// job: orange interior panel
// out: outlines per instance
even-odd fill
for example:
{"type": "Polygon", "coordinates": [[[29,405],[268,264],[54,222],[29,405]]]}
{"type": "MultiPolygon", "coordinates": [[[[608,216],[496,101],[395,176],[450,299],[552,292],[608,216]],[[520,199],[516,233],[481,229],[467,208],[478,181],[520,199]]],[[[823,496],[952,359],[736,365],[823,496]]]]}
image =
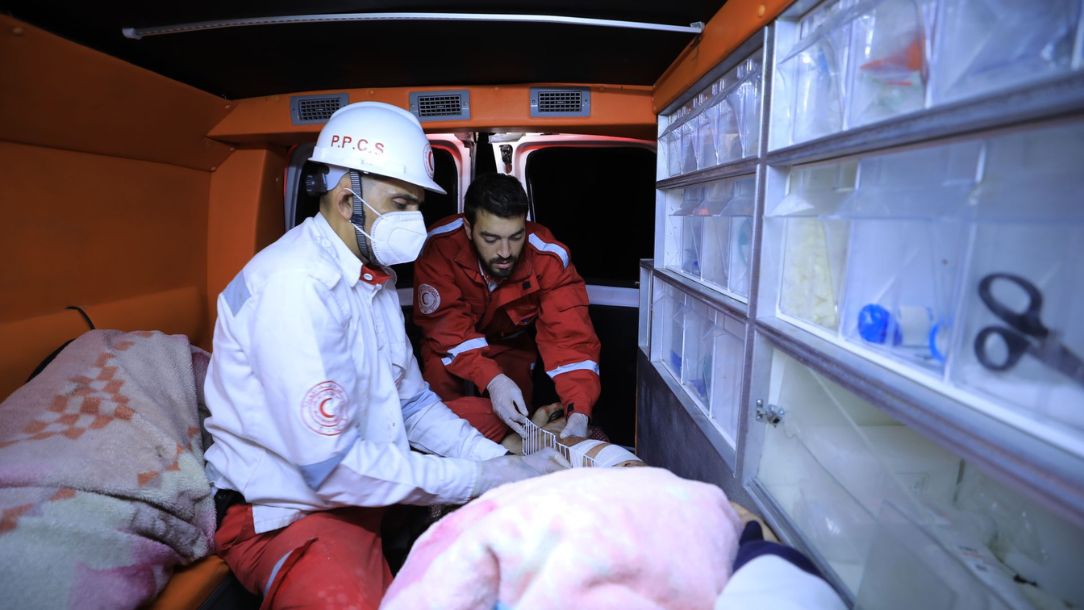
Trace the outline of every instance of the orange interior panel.
{"type": "Polygon", "coordinates": [[[207,334],[198,341],[202,347],[209,350],[215,317],[217,296],[255,253],[282,235],[284,226],[283,197],[283,177],[287,159],[286,150],[254,149],[242,149],[235,152],[214,173],[211,180],[209,218],[207,228],[207,310],[209,314],[207,334]]]}
{"type": "Polygon", "coordinates": [[[8,321],[56,311],[68,305],[87,305],[184,286],[204,286],[206,262],[207,197],[211,174],[177,166],[33,146],[0,142],[0,166],[5,167],[5,179],[0,182],[0,201],[4,202],[5,221],[0,226],[0,259],[6,261],[0,269],[0,285],[5,286],[5,297],[0,302],[0,321],[8,321]]]}
{"type": "MultiPolygon", "coordinates": [[[[418,91],[469,90],[471,119],[459,121],[428,121],[422,124],[430,133],[494,128],[557,132],[571,132],[653,139],[655,135],[655,114],[652,108],[652,89],[648,87],[603,85],[591,85],[591,117],[530,118],[530,85],[511,85],[507,86],[369,88],[317,93],[347,93],[349,102],[379,101],[409,108],[409,93],[418,91]]],[[[315,140],[322,124],[292,125],[289,94],[264,97],[238,100],[235,109],[211,130],[210,137],[233,144],[274,143],[288,145],[315,140]]]]}
{"type": "Polygon", "coordinates": [[[6,287],[0,300],[0,321],[14,338],[0,343],[0,377],[21,382],[43,356],[87,328],[77,313],[63,311],[69,304],[85,307],[99,327],[152,328],[198,336],[206,334],[207,212],[212,170],[230,155],[231,147],[206,138],[207,131],[231,110],[223,100],[53,35],[0,14],[0,164],[5,170],[0,189],[5,221],[0,228],[0,285],[6,287]]]}
{"type": "Polygon", "coordinates": [[[126,331],[155,330],[168,334],[182,334],[188,336],[193,343],[206,333],[207,319],[203,285],[178,288],[105,303],[87,305],[83,308],[97,328],[117,329],[126,331]]]}
{"type": "Polygon", "coordinates": [[[0,400],[4,400],[14,391],[27,381],[29,376],[43,359],[69,340],[77,337],[88,330],[88,326],[79,313],[73,310],[61,310],[49,315],[39,316],[15,322],[0,323],[0,396],[0,400]]]}
{"type": "Polygon", "coordinates": [[[710,19],[701,35],[690,44],[660,78],[656,83],[654,89],[653,112],[658,113],[694,84],[704,75],[724,59],[754,33],[768,24],[794,0],[728,0],[716,14],[710,19]]]}
{"type": "Polygon", "coordinates": [[[154,602],[147,606],[148,610],[174,610],[199,608],[229,573],[229,568],[219,556],[211,555],[190,565],[175,570],[170,580],[154,602]]]}
{"type": "Polygon", "coordinates": [[[217,166],[229,152],[229,147],[205,137],[209,129],[231,110],[225,100],[69,41],[5,15],[0,15],[0,140],[174,164],[204,170],[217,166]]]}

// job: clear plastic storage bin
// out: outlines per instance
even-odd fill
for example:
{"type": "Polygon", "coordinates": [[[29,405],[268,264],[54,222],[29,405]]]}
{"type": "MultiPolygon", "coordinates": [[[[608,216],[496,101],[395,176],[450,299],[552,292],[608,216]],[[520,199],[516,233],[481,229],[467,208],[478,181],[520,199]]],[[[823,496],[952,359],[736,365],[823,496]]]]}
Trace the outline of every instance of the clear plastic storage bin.
{"type": "Polygon", "coordinates": [[[938,37],[932,74],[933,103],[941,103],[978,95],[1064,73],[1070,69],[1080,10],[1079,0],[1052,0],[1032,1],[1010,0],[941,0],[938,9],[938,37]]]}
{"type": "Polygon", "coordinates": [[[660,145],[666,148],[666,177],[671,177],[736,161],[756,155],[758,151],[762,65],[759,49],[666,118],[667,125],[660,138],[660,145]]]}
{"type": "Polygon", "coordinates": [[[664,239],[665,266],[743,301],[748,298],[751,257],[752,226],[755,198],[755,180],[752,175],[722,179],[666,193],[667,227],[664,239]]]}
{"type": "Polygon", "coordinates": [[[729,314],[704,301],[685,293],[683,289],[661,281],[654,281],[655,298],[652,317],[652,359],[663,364],[699,408],[719,429],[727,443],[734,447],[736,443],[741,402],[741,392],[744,373],[746,323],[739,318],[729,314]]]}
{"type": "Polygon", "coordinates": [[[699,300],[687,297],[684,321],[684,333],[682,367],[680,381],[694,398],[706,415],[710,409],[710,394],[712,382],[714,349],[716,336],[721,331],[717,327],[715,310],[699,300]]]}
{"type": "Polygon", "coordinates": [[[858,163],[858,183],[855,191],[839,208],[834,217],[850,225],[841,332],[845,340],[880,351],[909,365],[939,371],[943,370],[953,327],[953,314],[968,238],[968,198],[973,188],[981,150],[981,142],[969,141],[936,148],[918,149],[861,158],[858,163]]]}
{"type": "Polygon", "coordinates": [[[698,136],[697,123],[694,116],[693,120],[689,120],[681,124],[679,128],[681,143],[681,149],[680,153],[681,157],[680,167],[683,174],[692,172],[698,169],[697,152],[698,154],[698,136]]]}
{"type": "Polygon", "coordinates": [[[737,83],[724,92],[727,102],[734,112],[736,118],[738,134],[740,139],[740,151],[738,156],[744,158],[756,156],[758,152],[761,119],[760,108],[762,68],[762,62],[759,52],[737,67],[735,71],[737,83]]]}
{"type": "Polygon", "coordinates": [[[824,3],[801,17],[783,18],[778,29],[776,67],[773,82],[770,146],[773,150],[933,107],[1055,77],[1083,67],[1073,53],[1080,53],[1081,0],[837,0],[824,3]]]}
{"type": "MultiPolygon", "coordinates": [[[[716,128],[724,128],[720,120],[721,105],[716,101],[709,101],[707,106],[693,119],[697,126],[698,139],[697,164],[699,169],[713,167],[720,162],[716,132],[716,128]]],[[[729,107],[724,110],[729,114],[729,107]]]]}
{"type": "Polygon", "coordinates": [[[962,459],[932,443],[832,381],[777,350],[773,354],[766,403],[784,412],[778,425],[765,424],[755,480],[766,490],[813,551],[827,563],[863,608],[922,608],[939,609],[985,607],[1025,608],[1042,599],[1056,607],[1084,600],[1084,589],[1074,573],[1084,559],[1084,533],[1023,496],[996,483],[962,459]]]}
{"type": "Polygon", "coordinates": [[[694,235],[699,226],[689,220],[703,200],[703,187],[695,186],[689,188],[664,191],[664,204],[666,211],[664,235],[663,267],[683,272],[694,277],[699,277],[699,261],[700,257],[699,234],[694,235]]]}
{"type": "Polygon", "coordinates": [[[844,100],[847,94],[846,85],[851,24],[853,9],[842,9],[842,2],[829,2],[802,18],[797,27],[798,37],[777,61],[774,82],[775,94],[773,98],[773,130],[779,131],[773,139],[773,147],[798,143],[843,130],[844,100]]]}
{"type": "Polygon", "coordinates": [[[683,357],[683,347],[685,316],[685,294],[664,282],[654,282],[651,329],[651,357],[653,361],[660,362],[677,380],[681,380],[683,357]]]}
{"type": "Polygon", "coordinates": [[[667,160],[667,177],[672,177],[681,174],[681,147],[680,130],[675,128],[663,134],[662,139],[662,143],[665,148],[667,160]]]}
{"type": "Polygon", "coordinates": [[[958,317],[962,328],[953,347],[950,378],[970,392],[1075,436],[1074,452],[1084,454],[1084,357],[1084,264],[1080,263],[1084,248],[1084,170],[1084,122],[1077,121],[993,136],[985,139],[985,164],[981,182],[971,202],[976,214],[972,251],[963,284],[962,308],[958,317]]]}
{"type": "Polygon", "coordinates": [[[854,189],[857,165],[854,159],[794,168],[790,173],[786,196],[775,204],[767,203],[765,248],[773,248],[771,255],[778,258],[780,270],[777,309],[778,315],[810,323],[830,331],[838,329],[840,296],[842,289],[850,227],[849,221],[835,214],[854,189]]]}
{"type": "Polygon", "coordinates": [[[1084,432],[1084,326],[1075,312],[1084,300],[1084,265],[1077,264],[1084,242],[1084,172],[1079,171],[1084,152],[1084,122],[1079,120],[1026,128],[790,169],[788,193],[774,206],[769,200],[765,229],[765,258],[779,263],[765,266],[766,294],[778,291],[778,318],[820,328],[826,338],[854,348],[876,352],[910,369],[930,374],[923,382],[949,392],[948,381],[965,390],[964,400],[1003,419],[1020,415],[1035,421],[1030,427],[1082,456],[1084,432]]]}
{"type": "Polygon", "coordinates": [[[867,3],[854,22],[852,35],[853,81],[848,107],[849,117],[846,126],[854,127],[919,110],[924,107],[929,69],[927,61],[927,26],[921,5],[933,2],[920,3],[913,0],[882,0],[867,3]]]}
{"type": "Polygon", "coordinates": [[[741,393],[745,356],[745,321],[719,310],[716,319],[715,332],[713,338],[713,357],[710,395],[710,417],[723,434],[725,440],[734,448],[738,434],[739,417],[741,412],[741,393]]]}

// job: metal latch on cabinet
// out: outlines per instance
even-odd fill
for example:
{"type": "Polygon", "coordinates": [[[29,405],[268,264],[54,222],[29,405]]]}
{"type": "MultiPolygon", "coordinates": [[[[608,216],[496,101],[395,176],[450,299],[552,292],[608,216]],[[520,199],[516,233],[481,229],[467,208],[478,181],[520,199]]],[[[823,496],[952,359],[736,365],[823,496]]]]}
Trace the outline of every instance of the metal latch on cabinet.
{"type": "Polygon", "coordinates": [[[776,427],[782,420],[786,410],[780,406],[772,404],[765,405],[764,400],[758,399],[756,403],[755,419],[759,422],[766,423],[776,427]]]}

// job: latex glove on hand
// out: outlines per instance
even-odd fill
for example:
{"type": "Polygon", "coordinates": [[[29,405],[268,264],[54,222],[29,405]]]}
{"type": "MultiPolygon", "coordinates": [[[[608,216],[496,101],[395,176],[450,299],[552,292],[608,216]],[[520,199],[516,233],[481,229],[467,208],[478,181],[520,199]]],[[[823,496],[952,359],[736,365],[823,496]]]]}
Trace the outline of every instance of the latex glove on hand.
{"type": "Polygon", "coordinates": [[[494,412],[501,420],[520,436],[525,436],[526,432],[525,427],[527,419],[527,408],[520,389],[512,379],[503,374],[499,374],[490,381],[487,388],[494,412]]]}
{"type": "Polygon", "coordinates": [[[552,448],[546,448],[526,456],[508,455],[479,462],[480,472],[471,495],[472,498],[480,496],[488,490],[501,485],[562,470],[566,467],[561,463],[559,454],[552,448]]]}
{"type": "Polygon", "coordinates": [[[587,437],[588,417],[581,413],[573,412],[567,419],[565,426],[559,434],[559,439],[564,439],[570,437],[574,437],[583,438],[587,437]]]}

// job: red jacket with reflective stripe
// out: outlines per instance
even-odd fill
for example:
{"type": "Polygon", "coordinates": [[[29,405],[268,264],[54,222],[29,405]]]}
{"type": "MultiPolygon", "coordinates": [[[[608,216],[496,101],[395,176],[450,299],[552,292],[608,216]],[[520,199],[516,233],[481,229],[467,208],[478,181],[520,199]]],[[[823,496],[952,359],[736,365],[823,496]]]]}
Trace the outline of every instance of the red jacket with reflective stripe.
{"type": "Polygon", "coordinates": [[[487,356],[488,340],[496,341],[517,333],[534,323],[537,345],[546,371],[554,380],[557,392],[564,405],[574,404],[576,411],[589,415],[600,393],[598,366],[600,344],[588,314],[588,298],[585,284],[572,263],[568,248],[556,240],[547,228],[532,222],[526,222],[527,237],[521,255],[510,276],[490,292],[475,251],[463,227],[464,219],[462,214],[443,219],[433,226],[421,255],[415,264],[413,319],[422,331],[422,359],[439,358],[453,375],[468,380],[483,389],[501,370],[497,362],[487,356]]]}

